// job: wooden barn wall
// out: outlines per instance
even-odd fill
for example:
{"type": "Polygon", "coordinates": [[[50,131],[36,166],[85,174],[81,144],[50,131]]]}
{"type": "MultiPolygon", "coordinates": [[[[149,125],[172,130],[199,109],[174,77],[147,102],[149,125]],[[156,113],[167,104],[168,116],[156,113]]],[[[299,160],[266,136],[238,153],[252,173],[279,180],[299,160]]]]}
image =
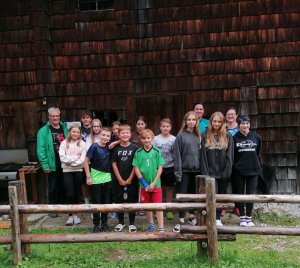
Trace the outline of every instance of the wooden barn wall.
{"type": "MultiPolygon", "coordinates": [[[[103,110],[125,110],[127,122],[133,124],[137,112],[147,106],[143,104],[152,96],[158,101],[151,102],[158,106],[162,104],[159,100],[168,94],[168,103],[173,103],[174,109],[167,109],[165,114],[172,113],[178,130],[182,115],[191,108],[194,101],[199,100],[205,103],[207,117],[216,110],[224,111],[228,106],[236,106],[240,112],[248,113],[253,117],[252,125],[263,138],[263,160],[277,168],[277,180],[273,187],[273,193],[300,193],[300,173],[297,169],[300,151],[300,131],[299,122],[300,100],[300,6],[298,1],[284,0],[214,0],[159,1],[155,0],[129,0],[115,1],[115,10],[96,12],[79,12],[77,6],[77,0],[28,0],[18,1],[0,1],[0,128],[9,126],[14,141],[10,143],[3,139],[8,131],[2,132],[0,148],[13,148],[30,147],[30,157],[34,158],[34,140],[36,131],[47,119],[47,108],[55,104],[62,109],[62,119],[77,121],[80,109],[103,110]]],[[[151,115],[150,127],[156,126],[161,116],[151,115]]],[[[162,112],[156,107],[153,111],[162,112]]]]}

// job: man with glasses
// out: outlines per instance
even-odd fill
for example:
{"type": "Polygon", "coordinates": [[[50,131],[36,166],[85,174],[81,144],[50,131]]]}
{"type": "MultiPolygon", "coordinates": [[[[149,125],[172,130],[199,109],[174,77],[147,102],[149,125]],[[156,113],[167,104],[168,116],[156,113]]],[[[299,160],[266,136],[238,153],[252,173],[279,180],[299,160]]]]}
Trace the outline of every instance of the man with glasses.
{"type": "MultiPolygon", "coordinates": [[[[60,121],[60,109],[55,107],[48,108],[48,115],[49,121],[38,131],[37,136],[37,154],[39,161],[42,166],[43,170],[48,176],[48,204],[62,204],[64,196],[63,175],[61,167],[61,164],[58,152],[59,152],[59,147],[62,141],[66,138],[68,134],[68,130],[66,124],[60,121]]],[[[52,217],[56,217],[59,216],[55,213],[50,213],[49,216],[52,217]]]]}

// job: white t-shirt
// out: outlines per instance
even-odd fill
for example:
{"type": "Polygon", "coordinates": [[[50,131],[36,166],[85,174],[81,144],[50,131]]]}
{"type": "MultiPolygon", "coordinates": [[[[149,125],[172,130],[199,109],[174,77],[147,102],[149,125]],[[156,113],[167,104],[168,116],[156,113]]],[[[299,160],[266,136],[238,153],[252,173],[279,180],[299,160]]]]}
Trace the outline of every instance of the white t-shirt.
{"type": "Polygon", "coordinates": [[[159,148],[162,152],[163,157],[165,161],[165,164],[162,166],[165,168],[174,166],[174,161],[173,150],[176,137],[172,135],[170,135],[167,137],[164,136],[160,134],[156,136],[155,136],[152,143],[154,147],[159,148]]]}

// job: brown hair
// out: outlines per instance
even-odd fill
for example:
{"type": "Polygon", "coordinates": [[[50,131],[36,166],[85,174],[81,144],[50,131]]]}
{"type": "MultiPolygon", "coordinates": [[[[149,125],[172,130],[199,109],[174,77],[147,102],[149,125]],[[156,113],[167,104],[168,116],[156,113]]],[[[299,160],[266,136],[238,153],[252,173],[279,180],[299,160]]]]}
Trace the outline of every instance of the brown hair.
{"type": "Polygon", "coordinates": [[[136,124],[139,120],[143,121],[147,126],[147,121],[145,117],[143,116],[138,116],[137,120],[136,118],[136,124]]]}
{"type": "Polygon", "coordinates": [[[188,129],[187,128],[187,119],[190,115],[194,115],[196,119],[196,124],[193,131],[199,138],[200,143],[201,145],[201,135],[198,124],[198,119],[197,115],[194,111],[190,111],[188,112],[184,115],[184,116],[182,124],[180,131],[188,129]]]}
{"type": "Polygon", "coordinates": [[[119,121],[115,121],[111,124],[111,128],[112,127],[115,125],[121,126],[122,125],[119,121]]]}
{"type": "Polygon", "coordinates": [[[80,116],[81,118],[85,116],[90,116],[88,117],[93,118],[91,111],[87,110],[84,110],[80,112],[80,116]]]}
{"type": "Polygon", "coordinates": [[[225,117],[224,116],[222,113],[217,111],[211,115],[209,122],[209,124],[206,131],[206,137],[205,147],[215,149],[216,143],[219,142],[220,144],[220,148],[223,149],[227,149],[228,147],[228,143],[229,141],[226,129],[225,117]],[[222,124],[220,129],[217,133],[213,131],[212,122],[213,118],[215,117],[218,116],[221,120],[221,124],[222,124]]]}
{"type": "Polygon", "coordinates": [[[163,123],[167,123],[171,125],[169,126],[172,126],[171,120],[168,118],[164,118],[160,120],[160,127],[163,123]]]}

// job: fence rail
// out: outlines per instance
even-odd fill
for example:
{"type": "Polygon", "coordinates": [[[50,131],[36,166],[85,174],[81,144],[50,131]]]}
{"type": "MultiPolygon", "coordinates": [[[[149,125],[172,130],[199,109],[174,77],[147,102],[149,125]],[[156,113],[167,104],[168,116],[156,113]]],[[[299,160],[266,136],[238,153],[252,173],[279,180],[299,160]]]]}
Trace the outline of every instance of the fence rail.
{"type": "Polygon", "coordinates": [[[216,209],[229,208],[234,208],[233,202],[286,203],[300,203],[300,196],[270,195],[223,195],[215,194],[215,180],[212,178],[206,178],[203,176],[197,176],[197,191],[199,194],[192,195],[188,194],[177,194],[176,199],[182,202],[176,203],[136,204],[118,204],[96,205],[92,204],[84,205],[28,205],[26,192],[25,181],[10,182],[9,191],[9,197],[10,205],[0,206],[0,213],[10,213],[12,223],[11,226],[11,235],[0,235],[0,244],[10,244],[13,251],[13,264],[18,265],[22,259],[22,253],[26,254],[30,254],[30,244],[41,243],[69,243],[92,242],[133,241],[197,241],[197,254],[200,255],[206,254],[212,263],[218,263],[218,241],[234,241],[236,234],[284,235],[290,235],[299,236],[300,232],[299,228],[274,227],[258,227],[244,228],[233,226],[216,226],[216,209]],[[167,211],[190,210],[190,209],[197,210],[197,220],[200,226],[182,226],[181,233],[140,233],[130,234],[126,233],[72,234],[29,234],[26,214],[31,213],[53,212],[62,213],[89,212],[108,212],[113,211],[117,212],[140,211],[167,211]]]}

